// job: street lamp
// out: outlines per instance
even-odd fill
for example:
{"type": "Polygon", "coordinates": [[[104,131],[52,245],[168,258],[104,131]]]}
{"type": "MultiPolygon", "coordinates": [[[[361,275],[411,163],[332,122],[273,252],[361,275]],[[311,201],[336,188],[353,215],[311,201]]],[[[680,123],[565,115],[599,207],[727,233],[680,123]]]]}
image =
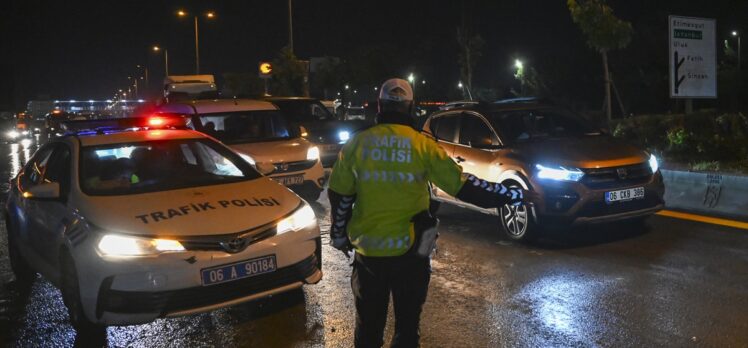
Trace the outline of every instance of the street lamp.
{"type": "Polygon", "coordinates": [[[741,36],[740,36],[738,31],[735,30],[731,32],[733,37],[737,37],[738,43],[738,69],[740,72],[741,68],[741,36]]]}
{"type": "Polygon", "coordinates": [[[515,59],[515,63],[514,65],[516,69],[515,78],[519,80],[520,82],[520,95],[524,97],[524,65],[522,61],[518,59],[515,59]]]}
{"type": "Polygon", "coordinates": [[[413,73],[410,73],[407,79],[409,83],[413,84],[413,83],[415,79],[415,77],[413,73]]]}
{"type": "MultiPolygon", "coordinates": [[[[164,56],[165,72],[165,76],[168,76],[169,74],[168,63],[168,49],[164,48],[163,50],[164,52],[164,56]]],[[[154,45],[152,49],[153,49],[154,52],[158,52],[162,49],[157,45],[154,45]]]]}
{"type": "MultiPolygon", "coordinates": [[[[200,74],[199,51],[199,45],[198,22],[198,15],[195,15],[194,18],[195,45],[195,53],[196,63],[195,61],[196,69],[196,74],[200,74]]],[[[214,19],[216,16],[215,12],[209,11],[204,14],[207,19],[214,19]]],[[[190,14],[184,10],[180,10],[176,12],[178,17],[186,17],[190,14]]]]}
{"type": "Polygon", "coordinates": [[[467,91],[468,96],[471,101],[473,100],[472,95],[469,88],[465,88],[467,87],[460,81],[459,80],[457,87],[461,89],[462,89],[463,94],[463,98],[466,91],[467,91]]]}

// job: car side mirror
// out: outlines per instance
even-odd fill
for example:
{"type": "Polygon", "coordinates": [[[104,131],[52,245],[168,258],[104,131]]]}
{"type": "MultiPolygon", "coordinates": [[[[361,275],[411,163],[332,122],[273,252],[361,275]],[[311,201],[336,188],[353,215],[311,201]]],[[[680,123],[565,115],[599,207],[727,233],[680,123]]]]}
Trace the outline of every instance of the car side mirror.
{"type": "Polygon", "coordinates": [[[276,166],[271,163],[267,162],[257,162],[255,165],[256,169],[263,175],[267,175],[275,171],[275,167],[276,166]]]}
{"type": "Polygon", "coordinates": [[[52,200],[60,198],[60,184],[56,182],[52,182],[48,183],[44,183],[31,187],[26,191],[22,193],[25,198],[38,200],[52,200]]]}
{"type": "Polygon", "coordinates": [[[308,132],[306,128],[303,126],[299,126],[299,133],[301,136],[302,137],[306,137],[308,136],[308,132]]]}

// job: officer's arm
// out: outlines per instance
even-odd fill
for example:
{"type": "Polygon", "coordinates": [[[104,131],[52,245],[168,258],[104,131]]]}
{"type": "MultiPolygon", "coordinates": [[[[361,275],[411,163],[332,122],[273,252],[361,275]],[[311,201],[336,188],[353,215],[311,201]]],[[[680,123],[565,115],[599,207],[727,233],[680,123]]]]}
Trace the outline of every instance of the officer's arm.
{"type": "Polygon", "coordinates": [[[515,188],[509,188],[499,183],[494,183],[483,180],[472,175],[463,174],[462,167],[456,164],[439,145],[432,141],[428,141],[426,146],[429,170],[428,176],[430,181],[445,192],[461,200],[478,206],[484,208],[492,208],[499,207],[509,204],[514,204],[522,201],[522,190],[515,188]]]}
{"type": "Polygon", "coordinates": [[[351,165],[351,156],[352,146],[346,146],[341,150],[330,175],[328,191],[328,197],[330,201],[331,213],[331,224],[330,235],[331,245],[336,248],[346,252],[352,248],[347,233],[346,227],[352,215],[353,204],[356,198],[355,185],[355,177],[351,165]]]}

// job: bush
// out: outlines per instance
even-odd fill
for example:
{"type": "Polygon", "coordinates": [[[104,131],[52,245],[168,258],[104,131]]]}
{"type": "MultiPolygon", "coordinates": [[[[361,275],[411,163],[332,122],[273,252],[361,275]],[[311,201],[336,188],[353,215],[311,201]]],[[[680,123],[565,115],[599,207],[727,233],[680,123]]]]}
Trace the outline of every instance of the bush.
{"type": "Polygon", "coordinates": [[[693,170],[719,170],[719,168],[742,168],[748,172],[748,167],[744,166],[748,157],[748,120],[745,115],[738,113],[723,114],[719,115],[713,112],[703,112],[687,115],[678,114],[670,115],[644,115],[616,121],[613,125],[613,135],[628,140],[672,161],[684,163],[692,163],[693,170]]]}

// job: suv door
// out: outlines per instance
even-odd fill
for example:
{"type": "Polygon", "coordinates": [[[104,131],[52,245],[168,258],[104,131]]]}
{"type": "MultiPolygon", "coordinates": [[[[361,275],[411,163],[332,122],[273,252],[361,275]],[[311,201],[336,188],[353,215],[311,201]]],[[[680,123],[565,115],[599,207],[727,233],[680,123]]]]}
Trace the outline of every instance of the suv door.
{"type": "Polygon", "coordinates": [[[458,143],[455,147],[454,153],[454,157],[459,164],[462,165],[464,172],[472,174],[484,179],[495,181],[499,175],[499,169],[493,165],[497,150],[500,144],[498,138],[489,124],[485,121],[483,117],[476,113],[466,112],[460,116],[461,120],[459,130],[458,143]]]}
{"type": "MultiPolygon", "coordinates": [[[[454,112],[440,115],[431,118],[428,124],[429,129],[428,130],[434,137],[439,146],[440,146],[444,149],[448,156],[453,157],[459,124],[459,112],[454,112]]],[[[438,197],[442,199],[453,200],[453,198],[446,193],[432,185],[431,190],[432,197],[438,197]]]]}

